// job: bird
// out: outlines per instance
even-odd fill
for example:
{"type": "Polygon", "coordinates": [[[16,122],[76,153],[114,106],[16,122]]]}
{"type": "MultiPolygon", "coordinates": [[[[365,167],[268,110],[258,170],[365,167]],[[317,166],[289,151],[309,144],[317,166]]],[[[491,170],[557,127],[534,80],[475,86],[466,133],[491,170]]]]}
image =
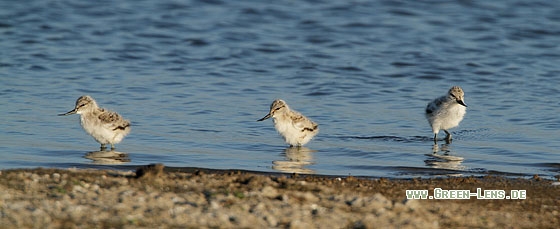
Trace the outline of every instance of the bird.
{"type": "Polygon", "coordinates": [[[464,92],[462,88],[458,86],[452,86],[446,95],[435,99],[428,104],[425,111],[425,114],[434,134],[434,143],[437,144],[437,135],[441,129],[447,134],[445,139],[448,144],[452,141],[452,137],[448,129],[456,127],[463,119],[466,112],[467,105],[464,101],[464,92]]]}
{"type": "Polygon", "coordinates": [[[101,146],[102,151],[106,149],[106,144],[111,144],[111,150],[115,149],[115,144],[120,143],[125,136],[130,133],[131,129],[130,121],[126,120],[122,116],[115,112],[99,107],[94,99],[91,96],[85,95],[77,99],[74,109],[63,114],[59,114],[59,116],[65,116],[75,114],[80,114],[80,123],[84,130],[96,140],[101,146]]]}
{"type": "Polygon", "coordinates": [[[262,121],[272,117],[273,119],[275,128],[278,132],[291,147],[301,147],[310,141],[319,131],[318,124],[312,121],[297,111],[291,110],[284,100],[277,99],[271,104],[269,113],[265,116],[257,121],[262,121]]]}

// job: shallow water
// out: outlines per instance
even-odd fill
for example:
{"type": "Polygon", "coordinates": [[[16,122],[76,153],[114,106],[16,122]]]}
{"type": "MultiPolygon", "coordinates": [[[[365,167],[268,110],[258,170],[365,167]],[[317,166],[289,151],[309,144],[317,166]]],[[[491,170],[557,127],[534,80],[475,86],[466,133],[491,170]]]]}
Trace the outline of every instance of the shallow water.
{"type": "Polygon", "coordinates": [[[560,1],[343,1],[278,1],[271,3],[256,1],[105,1],[101,3],[74,1],[35,1],[0,3],[0,147],[0,168],[53,167],[93,167],[108,161],[96,161],[83,157],[89,152],[98,150],[99,145],[80,128],[78,116],[55,116],[72,109],[76,99],[85,93],[93,96],[101,106],[117,111],[132,122],[132,132],[116,149],[128,154],[130,159],[115,167],[161,163],[170,166],[386,177],[430,177],[446,175],[469,175],[554,176],[560,173],[559,63],[560,59],[560,1]],[[452,130],[454,142],[433,146],[431,131],[423,114],[425,106],[431,99],[443,95],[453,85],[461,85],[466,92],[467,115],[459,127],[452,130]],[[275,131],[271,121],[258,122],[275,98],[280,98],[321,125],[319,135],[302,150],[289,149],[275,131]]]}

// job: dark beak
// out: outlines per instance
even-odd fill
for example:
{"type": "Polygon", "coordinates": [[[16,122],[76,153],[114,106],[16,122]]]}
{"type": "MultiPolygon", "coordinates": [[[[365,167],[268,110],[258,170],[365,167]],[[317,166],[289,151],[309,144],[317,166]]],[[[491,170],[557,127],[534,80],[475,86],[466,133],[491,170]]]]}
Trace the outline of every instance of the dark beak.
{"type": "Polygon", "coordinates": [[[72,110],[66,113],[62,114],[58,114],[58,116],[65,116],[73,114],[76,114],[77,112],[77,110],[75,109],[72,110]]]}
{"type": "Polygon", "coordinates": [[[270,113],[268,114],[264,117],[256,121],[262,121],[267,119],[271,117],[271,114],[270,113]]]}
{"type": "Polygon", "coordinates": [[[467,107],[467,105],[461,100],[457,100],[457,101],[459,104],[464,106],[467,107]]]}

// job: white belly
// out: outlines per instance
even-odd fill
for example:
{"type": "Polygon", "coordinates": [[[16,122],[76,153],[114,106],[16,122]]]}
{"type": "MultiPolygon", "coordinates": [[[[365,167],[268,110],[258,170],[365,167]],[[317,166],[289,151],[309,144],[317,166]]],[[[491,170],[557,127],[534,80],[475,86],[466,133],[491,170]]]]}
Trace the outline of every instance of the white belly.
{"type": "Polygon", "coordinates": [[[93,137],[98,143],[103,144],[116,144],[122,141],[127,132],[118,130],[113,130],[111,125],[105,124],[104,126],[96,117],[84,115],[81,115],[81,125],[85,131],[93,137]]]}
{"type": "Polygon", "coordinates": [[[466,107],[458,104],[452,104],[450,105],[439,109],[431,114],[427,115],[429,121],[432,127],[434,133],[438,133],[441,129],[446,130],[458,126],[461,121],[466,113],[466,107]]]}
{"type": "Polygon", "coordinates": [[[284,139],[287,143],[293,146],[302,146],[309,142],[317,133],[317,131],[312,132],[308,131],[302,131],[301,129],[297,128],[293,125],[291,121],[285,120],[280,119],[282,118],[275,118],[274,120],[275,128],[284,139]]]}

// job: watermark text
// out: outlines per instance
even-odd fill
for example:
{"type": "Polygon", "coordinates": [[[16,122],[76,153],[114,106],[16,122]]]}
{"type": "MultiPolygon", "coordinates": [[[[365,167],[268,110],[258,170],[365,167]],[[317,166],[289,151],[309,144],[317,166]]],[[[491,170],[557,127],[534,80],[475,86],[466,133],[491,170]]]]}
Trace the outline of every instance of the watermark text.
{"type": "Polygon", "coordinates": [[[475,193],[470,190],[447,190],[439,188],[434,188],[432,195],[430,195],[429,190],[406,190],[406,195],[407,199],[469,199],[473,198],[480,199],[527,199],[526,190],[510,190],[509,193],[504,190],[482,190],[481,188],[477,188],[475,193]]]}

